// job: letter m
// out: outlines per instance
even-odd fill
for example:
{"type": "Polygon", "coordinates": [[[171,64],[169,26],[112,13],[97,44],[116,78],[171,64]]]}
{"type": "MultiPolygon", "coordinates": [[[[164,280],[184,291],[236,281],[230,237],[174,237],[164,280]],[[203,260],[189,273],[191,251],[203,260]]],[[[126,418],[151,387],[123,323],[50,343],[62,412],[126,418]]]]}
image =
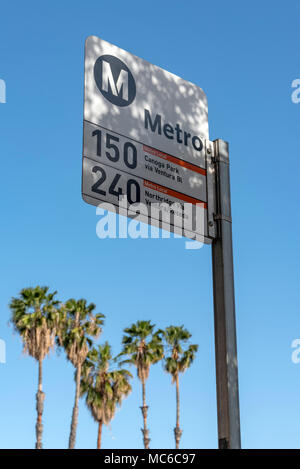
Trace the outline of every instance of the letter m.
{"type": "Polygon", "coordinates": [[[103,60],[102,65],[102,90],[109,93],[109,86],[111,91],[114,96],[118,96],[122,93],[122,99],[128,101],[128,72],[122,69],[120,72],[116,82],[115,81],[112,72],[111,67],[109,63],[103,60]]]}

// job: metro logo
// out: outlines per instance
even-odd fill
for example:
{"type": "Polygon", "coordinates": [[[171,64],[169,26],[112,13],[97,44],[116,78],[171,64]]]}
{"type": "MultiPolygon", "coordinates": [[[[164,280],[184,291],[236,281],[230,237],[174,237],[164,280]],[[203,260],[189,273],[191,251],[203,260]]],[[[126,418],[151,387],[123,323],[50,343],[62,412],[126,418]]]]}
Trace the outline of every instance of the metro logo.
{"type": "Polygon", "coordinates": [[[109,85],[112,93],[115,97],[122,93],[122,99],[128,102],[128,72],[123,69],[120,72],[117,82],[115,83],[112,73],[111,67],[109,63],[103,60],[102,67],[102,90],[108,93],[109,91],[109,85]]]}
{"type": "Polygon", "coordinates": [[[136,93],[136,88],[135,81],[131,72],[124,62],[114,56],[108,55],[103,55],[97,59],[94,68],[94,75],[95,81],[100,92],[107,100],[116,105],[122,107],[130,105],[134,100],[136,93]]]}

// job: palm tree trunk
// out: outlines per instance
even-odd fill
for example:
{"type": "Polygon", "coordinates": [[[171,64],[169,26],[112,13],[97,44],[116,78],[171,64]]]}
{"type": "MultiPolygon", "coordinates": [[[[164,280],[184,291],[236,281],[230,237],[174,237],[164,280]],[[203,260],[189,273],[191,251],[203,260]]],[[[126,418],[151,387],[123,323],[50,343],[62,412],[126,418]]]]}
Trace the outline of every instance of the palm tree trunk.
{"type": "Polygon", "coordinates": [[[36,396],[36,408],[37,412],[36,431],[36,449],[42,449],[42,433],[43,429],[42,420],[42,416],[44,403],[45,395],[42,391],[42,359],[39,359],[38,378],[38,390],[36,396]]]}
{"type": "Polygon", "coordinates": [[[180,423],[179,425],[180,417],[180,405],[179,386],[179,376],[177,373],[176,378],[176,426],[174,430],[175,440],[176,449],[179,449],[179,445],[181,436],[182,435],[182,431],[180,428],[180,423]]]}
{"type": "Polygon", "coordinates": [[[149,431],[147,428],[147,417],[148,407],[146,403],[145,380],[143,378],[142,381],[142,397],[143,405],[141,408],[142,413],[143,417],[144,426],[142,430],[143,436],[144,447],[145,449],[149,449],[150,438],[149,437],[149,431]]]}
{"type": "Polygon", "coordinates": [[[97,449],[100,449],[101,448],[101,444],[102,430],[103,422],[101,419],[98,423],[98,432],[97,445],[97,449]]]}
{"type": "Polygon", "coordinates": [[[78,407],[80,390],[81,370],[81,364],[79,364],[76,371],[76,386],[75,399],[72,416],[72,417],[69,440],[69,449],[74,449],[75,445],[76,437],[76,433],[78,421],[78,407]]]}

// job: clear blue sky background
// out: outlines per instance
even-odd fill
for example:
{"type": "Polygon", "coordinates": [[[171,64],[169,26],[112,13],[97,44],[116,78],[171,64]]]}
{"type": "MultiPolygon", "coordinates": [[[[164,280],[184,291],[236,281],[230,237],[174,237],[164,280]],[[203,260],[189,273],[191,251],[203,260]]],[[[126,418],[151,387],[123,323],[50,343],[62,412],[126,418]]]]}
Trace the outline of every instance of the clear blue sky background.
{"type": "MultiPolygon", "coordinates": [[[[150,319],[160,327],[183,323],[193,334],[193,341],[200,346],[197,360],[181,381],[183,448],[216,448],[217,437],[211,263],[211,249],[208,245],[197,251],[186,251],[182,240],[99,240],[96,235],[97,211],[81,200],[81,171],[83,96],[83,59],[85,38],[92,33],[203,87],[208,97],[211,139],[222,138],[230,143],[237,322],[242,440],[244,448],[299,448],[299,400],[300,366],[291,362],[291,341],[300,336],[299,303],[299,142],[300,106],[291,102],[291,81],[300,77],[299,45],[300,41],[299,19],[300,5],[297,1],[278,2],[198,1],[105,2],[101,0],[47,2],[13,1],[1,4],[0,53],[0,77],[7,83],[7,103],[0,106],[1,202],[1,228],[0,337],[7,343],[7,364],[0,364],[0,447],[5,448],[33,448],[35,440],[35,394],[37,387],[37,367],[33,359],[23,356],[20,340],[8,326],[10,300],[22,287],[40,284],[58,290],[61,299],[85,297],[107,316],[105,328],[100,340],[110,340],[115,353],[119,352],[123,328],[140,319],[150,319]]],[[[44,448],[66,448],[74,395],[73,368],[62,355],[53,354],[44,364],[44,389],[46,396],[44,418],[44,448]]],[[[173,448],[173,429],[175,421],[175,390],[158,364],[151,371],[147,387],[152,448],[173,448]]],[[[132,392],[103,436],[103,448],[141,448],[140,385],[135,377],[132,392]]],[[[96,444],[96,426],[82,400],[80,407],[77,448],[93,448],[96,444]]]]}

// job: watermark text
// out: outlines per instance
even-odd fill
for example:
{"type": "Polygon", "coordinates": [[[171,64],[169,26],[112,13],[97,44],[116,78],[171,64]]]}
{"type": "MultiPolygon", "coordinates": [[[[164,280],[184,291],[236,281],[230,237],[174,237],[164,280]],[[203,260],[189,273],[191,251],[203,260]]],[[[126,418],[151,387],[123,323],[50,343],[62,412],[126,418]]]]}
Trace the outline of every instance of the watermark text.
{"type": "Polygon", "coordinates": [[[179,203],[153,203],[149,204],[139,203],[128,204],[127,196],[120,197],[118,206],[108,203],[101,203],[97,206],[96,215],[101,217],[97,223],[96,228],[96,234],[101,239],[109,238],[114,239],[118,238],[123,239],[129,238],[134,239],[153,239],[186,238],[185,245],[185,249],[200,249],[203,245],[204,239],[203,234],[205,231],[205,210],[203,204],[179,203]]]}
{"type": "Polygon", "coordinates": [[[6,84],[4,80],[2,79],[0,79],[0,103],[6,103],[6,84]]]}

